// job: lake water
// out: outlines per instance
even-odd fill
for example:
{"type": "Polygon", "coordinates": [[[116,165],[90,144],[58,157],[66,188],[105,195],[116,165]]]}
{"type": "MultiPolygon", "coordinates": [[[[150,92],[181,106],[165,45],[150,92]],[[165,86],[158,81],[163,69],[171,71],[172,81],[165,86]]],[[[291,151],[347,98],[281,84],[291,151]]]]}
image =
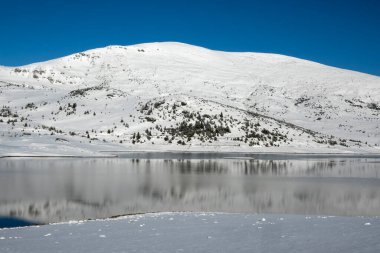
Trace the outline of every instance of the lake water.
{"type": "Polygon", "coordinates": [[[103,218],[136,213],[170,211],[194,211],[272,213],[371,216],[380,215],[380,158],[350,156],[340,157],[272,155],[232,154],[183,154],[127,153],[118,158],[8,158],[0,159],[0,217],[13,217],[37,223],[44,223],[83,219],[103,218]]]}

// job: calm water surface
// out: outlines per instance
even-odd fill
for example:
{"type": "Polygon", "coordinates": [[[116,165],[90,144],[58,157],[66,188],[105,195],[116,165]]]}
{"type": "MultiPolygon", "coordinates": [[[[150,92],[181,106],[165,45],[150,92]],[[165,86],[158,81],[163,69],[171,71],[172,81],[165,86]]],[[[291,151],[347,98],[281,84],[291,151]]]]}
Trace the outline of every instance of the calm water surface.
{"type": "Polygon", "coordinates": [[[132,159],[129,153],[122,158],[98,159],[32,158],[12,158],[0,159],[0,216],[17,218],[40,223],[85,219],[105,218],[120,215],[147,212],[170,211],[201,211],[302,214],[341,215],[358,215],[371,216],[380,215],[380,158],[336,157],[323,158],[317,157],[277,157],[265,156],[251,161],[249,154],[243,158],[231,154],[229,160],[219,156],[176,156],[157,157],[139,155],[132,159]]]}

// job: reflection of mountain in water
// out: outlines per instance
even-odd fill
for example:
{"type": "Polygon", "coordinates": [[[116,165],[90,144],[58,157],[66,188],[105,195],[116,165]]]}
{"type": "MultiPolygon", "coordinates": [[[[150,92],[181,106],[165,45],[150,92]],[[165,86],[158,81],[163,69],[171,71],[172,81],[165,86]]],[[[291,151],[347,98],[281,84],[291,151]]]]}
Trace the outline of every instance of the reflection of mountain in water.
{"type": "Polygon", "coordinates": [[[1,159],[0,164],[0,215],[8,215],[46,222],[61,221],[75,219],[99,218],[131,213],[163,211],[215,211],[238,212],[263,212],[342,215],[380,215],[380,183],[379,164],[364,159],[328,160],[158,160],[133,159],[1,159]]]}

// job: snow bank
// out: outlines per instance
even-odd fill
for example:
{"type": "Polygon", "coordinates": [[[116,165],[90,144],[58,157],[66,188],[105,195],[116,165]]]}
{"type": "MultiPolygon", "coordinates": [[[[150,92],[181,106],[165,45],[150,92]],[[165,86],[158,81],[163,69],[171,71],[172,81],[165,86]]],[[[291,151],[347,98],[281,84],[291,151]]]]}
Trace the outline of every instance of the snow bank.
{"type": "Polygon", "coordinates": [[[298,252],[380,252],[380,218],[308,216],[281,215],[228,214],[218,213],[161,213],[155,214],[136,215],[114,219],[91,221],[78,221],[42,226],[0,230],[0,252],[127,252],[269,252],[273,253],[298,252]]]}

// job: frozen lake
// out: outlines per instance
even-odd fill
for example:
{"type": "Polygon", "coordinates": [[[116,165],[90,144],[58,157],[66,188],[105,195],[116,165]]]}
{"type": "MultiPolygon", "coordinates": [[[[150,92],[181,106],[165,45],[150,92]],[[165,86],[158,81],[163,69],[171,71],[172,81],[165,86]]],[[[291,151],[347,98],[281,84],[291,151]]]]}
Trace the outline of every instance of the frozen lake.
{"type": "Polygon", "coordinates": [[[179,154],[167,153],[122,153],[120,158],[8,158],[0,159],[0,215],[4,218],[14,217],[33,222],[40,223],[102,218],[131,214],[150,212],[188,211],[195,212],[265,213],[352,216],[380,216],[380,159],[373,156],[363,157],[359,156],[281,155],[234,154],[190,153],[179,154]]]}

